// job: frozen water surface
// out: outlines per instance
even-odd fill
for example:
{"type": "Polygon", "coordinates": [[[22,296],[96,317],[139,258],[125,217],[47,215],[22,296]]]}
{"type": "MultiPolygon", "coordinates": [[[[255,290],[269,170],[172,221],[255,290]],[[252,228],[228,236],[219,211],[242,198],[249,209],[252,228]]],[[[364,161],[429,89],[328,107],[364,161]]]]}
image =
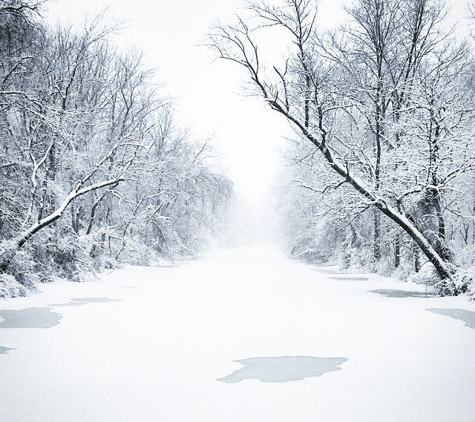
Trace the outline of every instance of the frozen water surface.
{"type": "Polygon", "coordinates": [[[122,300],[118,299],[113,299],[106,297],[92,297],[90,298],[75,298],[71,299],[72,301],[82,303],[102,303],[119,302],[122,300]]]}
{"type": "Polygon", "coordinates": [[[320,272],[318,273],[327,274],[340,274],[342,273],[335,268],[322,266],[316,266],[311,269],[320,272]]]}
{"type": "Polygon", "coordinates": [[[61,324],[49,330],[0,330],[0,346],[18,349],[0,356],[0,422],[208,422],[212,421],[233,422],[473,422],[475,413],[475,332],[460,322],[426,310],[436,308],[475,310],[466,297],[414,299],[388,299],[367,290],[421,290],[421,286],[366,274],[341,274],[343,278],[354,277],[369,278],[361,281],[330,279],[341,275],[319,273],[317,267],[290,260],[272,247],[219,251],[175,268],[126,267],[87,283],[58,282],[41,285],[42,293],[0,303],[6,323],[17,326],[49,326],[59,322],[59,316],[44,306],[49,303],[91,303],[86,306],[61,306],[61,324]],[[17,311],[26,308],[37,308],[32,311],[17,311]],[[118,297],[122,302],[108,303],[118,297]],[[13,317],[22,319],[13,324],[13,317]]]}
{"type": "Polygon", "coordinates": [[[48,304],[48,306],[55,307],[68,307],[83,306],[87,304],[88,303],[73,302],[70,302],[66,303],[60,303],[48,304]]]}
{"type": "Polygon", "coordinates": [[[454,319],[460,320],[465,322],[465,326],[475,329],[475,312],[462,309],[444,309],[432,308],[427,310],[434,313],[447,316],[454,319]]]}
{"type": "Polygon", "coordinates": [[[378,289],[374,290],[371,290],[368,292],[382,295],[386,297],[395,298],[420,298],[437,297],[436,295],[431,293],[431,292],[409,291],[393,289],[378,289]]]}
{"type": "Polygon", "coordinates": [[[50,328],[59,324],[62,317],[62,315],[55,312],[52,312],[50,308],[42,307],[34,307],[20,310],[6,310],[0,311],[0,315],[5,321],[0,321],[0,328],[50,328]]]}
{"type": "Polygon", "coordinates": [[[113,299],[106,297],[100,297],[96,298],[92,297],[93,298],[75,298],[71,299],[71,301],[67,303],[62,303],[50,304],[47,306],[58,307],[68,307],[81,306],[85,305],[89,303],[103,303],[118,302],[122,301],[118,299],[113,299]]]}
{"type": "Polygon", "coordinates": [[[341,281],[366,281],[370,280],[366,277],[348,276],[342,275],[340,276],[334,276],[328,277],[331,279],[341,281]]]}
{"type": "Polygon", "coordinates": [[[312,377],[319,377],[328,372],[341,370],[340,365],[348,360],[345,358],[327,358],[300,356],[292,357],[259,357],[233,361],[243,365],[244,367],[225,377],[217,380],[228,383],[236,383],[248,379],[255,379],[264,382],[282,382],[297,381],[312,377]]]}

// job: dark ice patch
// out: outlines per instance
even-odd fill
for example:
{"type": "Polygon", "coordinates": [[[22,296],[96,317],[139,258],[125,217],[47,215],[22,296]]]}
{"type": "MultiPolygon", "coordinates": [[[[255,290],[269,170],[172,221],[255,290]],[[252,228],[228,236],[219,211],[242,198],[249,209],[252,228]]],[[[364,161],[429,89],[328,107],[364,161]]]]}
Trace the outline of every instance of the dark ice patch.
{"type": "Polygon", "coordinates": [[[11,348],[9,348],[0,346],[0,354],[6,354],[10,351],[15,350],[17,349],[11,348]]]}
{"type": "Polygon", "coordinates": [[[339,271],[333,269],[329,269],[318,267],[317,268],[313,268],[314,271],[318,271],[319,273],[326,274],[340,274],[339,271]]]}
{"type": "Polygon", "coordinates": [[[114,302],[118,302],[122,301],[118,299],[113,299],[105,297],[101,297],[103,298],[77,298],[71,299],[71,301],[67,303],[51,304],[47,305],[49,306],[56,307],[70,307],[81,306],[85,305],[89,303],[105,303],[114,302]]]}
{"type": "Polygon", "coordinates": [[[51,311],[51,308],[41,307],[37,307],[33,308],[29,308],[21,310],[6,310],[0,311],[0,316],[5,320],[0,322],[0,328],[50,328],[59,324],[62,317],[62,315],[51,311]]]}
{"type": "Polygon", "coordinates": [[[340,281],[367,281],[370,279],[366,277],[344,276],[336,276],[334,277],[330,277],[328,278],[340,281]]]}
{"type": "Polygon", "coordinates": [[[386,297],[395,298],[426,298],[437,297],[436,293],[428,292],[408,291],[393,289],[378,289],[369,291],[368,292],[382,295],[386,297]]]}
{"type": "Polygon", "coordinates": [[[297,381],[312,377],[319,377],[328,372],[341,370],[340,366],[348,360],[345,358],[326,358],[302,356],[293,356],[289,357],[259,357],[233,361],[245,366],[235,371],[232,374],[217,380],[226,383],[236,383],[248,379],[256,379],[265,382],[273,383],[282,382],[297,381]]]}
{"type": "Polygon", "coordinates": [[[451,318],[463,321],[467,327],[475,329],[475,312],[461,309],[448,309],[430,308],[426,310],[440,315],[447,316],[451,318]]]}
{"type": "Polygon", "coordinates": [[[123,300],[117,299],[113,299],[105,297],[100,297],[98,298],[78,298],[70,299],[75,302],[79,302],[80,304],[93,303],[100,303],[119,302],[123,300]]]}

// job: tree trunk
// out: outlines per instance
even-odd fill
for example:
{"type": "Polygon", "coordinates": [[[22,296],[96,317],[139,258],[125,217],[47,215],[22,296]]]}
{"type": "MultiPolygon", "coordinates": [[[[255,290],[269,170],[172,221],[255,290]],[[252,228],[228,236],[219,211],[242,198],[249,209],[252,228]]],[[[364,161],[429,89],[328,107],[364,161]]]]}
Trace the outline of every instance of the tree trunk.
{"type": "Polygon", "coordinates": [[[401,234],[399,233],[397,233],[395,239],[395,246],[394,253],[395,251],[394,258],[394,266],[395,268],[399,268],[401,259],[401,234]]]}
{"type": "Polygon", "coordinates": [[[388,201],[380,197],[368,187],[358,177],[351,174],[349,167],[336,161],[333,156],[331,150],[326,147],[326,133],[321,133],[321,139],[317,138],[308,131],[300,121],[288,112],[275,100],[270,100],[266,90],[264,93],[269,105],[276,111],[283,115],[313,144],[317,147],[333,170],[337,173],[360,194],[367,200],[372,203],[374,207],[389,218],[399,227],[408,234],[435,267],[440,277],[444,280],[451,280],[453,275],[453,269],[434,248],[429,241],[409,219],[395,208],[388,204],[388,201]]]}
{"type": "Polygon", "coordinates": [[[107,186],[116,184],[124,180],[120,177],[91,185],[81,189],[78,187],[72,191],[69,194],[55,211],[46,217],[32,225],[32,226],[16,237],[12,242],[11,248],[0,257],[0,271],[3,273],[7,272],[8,268],[15,256],[27,241],[39,231],[61,218],[62,215],[68,206],[74,199],[91,191],[102,188],[107,186]]]}
{"type": "Polygon", "coordinates": [[[414,270],[417,274],[419,272],[421,267],[420,262],[420,251],[416,244],[413,245],[414,264],[414,270]]]}
{"type": "Polygon", "coordinates": [[[376,264],[377,263],[381,260],[381,243],[380,239],[381,233],[380,235],[381,229],[381,216],[379,211],[375,210],[374,209],[373,216],[373,231],[374,229],[373,238],[373,258],[376,264]]]}

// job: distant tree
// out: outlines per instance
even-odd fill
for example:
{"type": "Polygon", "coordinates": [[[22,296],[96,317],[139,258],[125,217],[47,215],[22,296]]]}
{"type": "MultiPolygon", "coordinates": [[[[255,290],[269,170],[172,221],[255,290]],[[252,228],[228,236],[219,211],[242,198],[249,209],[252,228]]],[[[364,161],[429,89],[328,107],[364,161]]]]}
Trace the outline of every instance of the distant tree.
{"type": "Polygon", "coordinates": [[[39,4],[10,1],[8,11],[0,2],[0,17],[10,25],[10,31],[0,32],[0,41],[10,47],[0,50],[0,125],[2,132],[0,139],[0,274],[11,274],[21,281],[29,276],[46,280],[55,275],[79,280],[81,272],[119,261],[143,263],[159,256],[172,257],[187,248],[189,254],[212,228],[219,213],[214,207],[225,206],[231,186],[225,177],[213,172],[211,162],[206,157],[207,147],[183,135],[173,133],[169,101],[160,94],[153,71],[144,66],[141,54],[133,52],[120,53],[109,40],[115,29],[104,26],[102,17],[95,18],[81,29],[63,28],[49,29],[33,19],[39,4]],[[215,189],[222,189],[222,196],[215,195],[215,189]]]}
{"type": "Polygon", "coordinates": [[[388,218],[387,228],[395,227],[410,238],[433,264],[442,280],[441,290],[447,293],[459,292],[453,281],[455,270],[444,236],[444,223],[441,194],[451,189],[453,181],[473,168],[473,160],[465,141],[472,132],[470,96],[464,95],[469,59],[467,50],[455,42],[442,28],[443,11],[437,2],[430,0],[358,0],[349,11],[352,21],[347,27],[326,37],[319,34],[316,28],[316,6],[312,0],[283,0],[279,6],[253,2],[249,9],[251,19],[240,18],[234,26],[219,25],[211,31],[209,43],[218,56],[243,66],[247,71],[255,90],[273,110],[285,117],[294,128],[298,137],[308,142],[318,150],[325,166],[339,176],[338,180],[331,178],[325,190],[337,191],[359,210],[373,209],[377,211],[373,220],[374,259],[381,259],[381,215],[388,218]],[[265,58],[265,50],[259,48],[257,30],[280,28],[290,35],[289,54],[282,65],[270,65],[265,58]],[[454,144],[465,149],[459,154],[453,154],[454,144]]]}

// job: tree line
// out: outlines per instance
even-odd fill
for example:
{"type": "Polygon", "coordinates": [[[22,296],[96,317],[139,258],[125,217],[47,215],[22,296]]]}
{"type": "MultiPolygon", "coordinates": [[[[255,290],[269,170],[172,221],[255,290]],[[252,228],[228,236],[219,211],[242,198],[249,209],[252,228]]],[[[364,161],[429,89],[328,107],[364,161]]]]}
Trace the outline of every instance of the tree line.
{"type": "Polygon", "coordinates": [[[115,28],[103,25],[100,16],[78,29],[62,27],[50,28],[41,18],[42,3],[29,0],[0,0],[0,296],[22,294],[37,281],[44,282],[60,276],[80,281],[82,273],[112,267],[119,262],[146,264],[162,257],[171,258],[192,255],[206,243],[208,237],[217,229],[232,192],[232,183],[214,166],[210,144],[196,140],[174,123],[171,103],[161,94],[153,71],[144,65],[141,54],[134,51],[123,52],[116,48],[111,40],[115,28]]]}
{"type": "Polygon", "coordinates": [[[356,0],[346,9],[347,21],[337,28],[321,32],[318,22],[317,3],[313,0],[281,0],[273,3],[253,2],[234,24],[217,24],[209,33],[209,44],[218,56],[244,67],[253,91],[288,121],[296,134],[287,155],[291,164],[280,200],[284,215],[285,238],[295,254],[312,260],[338,258],[347,265],[357,264],[374,270],[407,275],[423,268],[442,294],[459,294],[472,288],[471,268],[475,261],[475,211],[474,180],[475,173],[474,78],[473,41],[463,39],[449,23],[447,5],[441,0],[356,0]],[[284,59],[276,61],[271,49],[279,47],[284,59]]]}

